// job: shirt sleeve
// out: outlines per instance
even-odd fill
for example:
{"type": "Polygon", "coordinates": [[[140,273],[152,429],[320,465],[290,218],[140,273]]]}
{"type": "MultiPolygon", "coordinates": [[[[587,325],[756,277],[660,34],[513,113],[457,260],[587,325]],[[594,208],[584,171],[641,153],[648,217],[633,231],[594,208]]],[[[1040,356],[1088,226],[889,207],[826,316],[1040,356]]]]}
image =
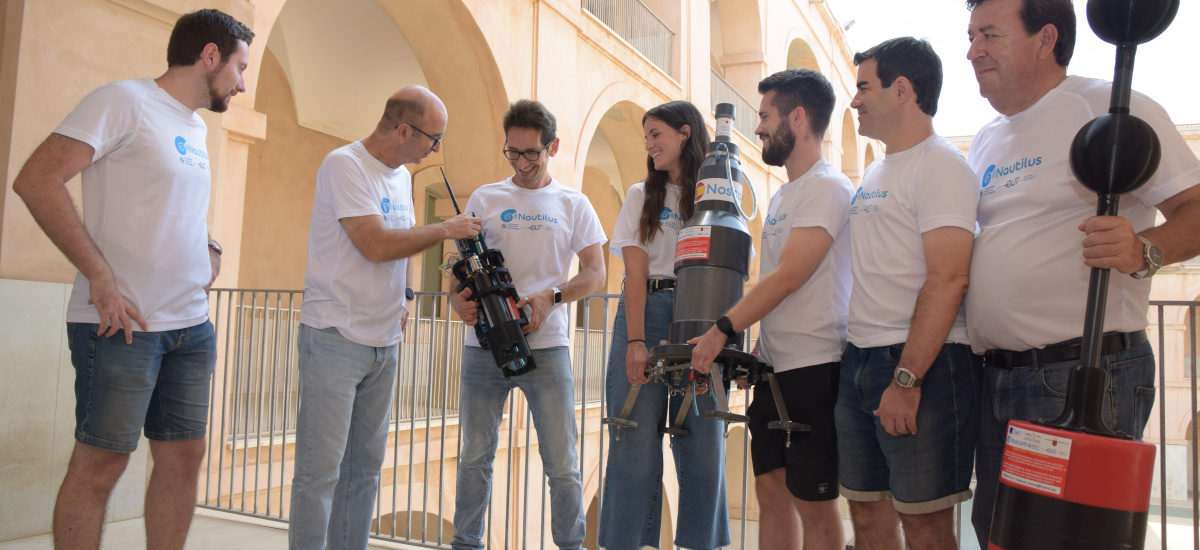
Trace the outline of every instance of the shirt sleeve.
{"type": "Polygon", "coordinates": [[[571,245],[573,253],[577,254],[589,246],[606,242],[607,238],[597,214],[587,197],[581,193],[576,201],[571,245]]]}
{"type": "Polygon", "coordinates": [[[931,179],[923,180],[912,179],[909,183],[917,218],[918,231],[922,234],[941,227],[957,227],[973,232],[976,228],[977,210],[980,193],[974,173],[958,153],[935,148],[924,160],[927,169],[914,172],[915,176],[926,175],[931,179]]]}
{"type": "Polygon", "coordinates": [[[821,178],[807,182],[803,188],[797,190],[799,196],[793,216],[791,228],[818,227],[823,228],[832,238],[836,239],[842,228],[846,226],[852,192],[848,184],[844,185],[834,178],[821,178]]]}
{"type": "Polygon", "coordinates": [[[318,170],[317,184],[332,209],[336,219],[380,214],[377,194],[371,189],[360,166],[348,155],[339,150],[329,154],[318,170]]]}
{"type": "Polygon", "coordinates": [[[1143,94],[1135,93],[1131,101],[1131,113],[1149,123],[1156,133],[1161,147],[1161,159],[1157,170],[1150,180],[1131,194],[1151,206],[1155,206],[1200,183],[1200,159],[1190,149],[1162,106],[1143,94]]]}
{"type": "Polygon", "coordinates": [[[88,94],[53,132],[86,143],[94,149],[92,163],[115,150],[135,134],[141,114],[143,102],[120,82],[116,82],[100,87],[88,94]]]}
{"type": "Polygon", "coordinates": [[[610,253],[617,257],[623,257],[623,247],[634,246],[648,252],[648,247],[639,241],[639,223],[645,197],[643,184],[639,183],[629,189],[616,221],[612,240],[609,247],[610,253]]]}

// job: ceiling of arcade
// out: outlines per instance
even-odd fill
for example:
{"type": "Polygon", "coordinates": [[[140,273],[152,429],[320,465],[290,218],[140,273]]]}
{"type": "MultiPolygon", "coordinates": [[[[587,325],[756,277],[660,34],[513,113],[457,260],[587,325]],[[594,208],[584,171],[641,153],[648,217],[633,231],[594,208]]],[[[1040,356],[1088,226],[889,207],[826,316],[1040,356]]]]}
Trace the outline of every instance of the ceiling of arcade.
{"type": "Polygon", "coordinates": [[[296,118],[300,126],[349,141],[367,136],[378,122],[386,98],[403,85],[418,84],[431,88],[444,102],[450,115],[442,152],[427,159],[426,164],[444,164],[453,181],[488,182],[507,176],[507,165],[497,153],[503,142],[500,120],[509,102],[494,59],[485,53],[490,51],[478,27],[459,1],[383,0],[288,0],[283,6],[268,38],[267,47],[282,66],[295,101],[296,118]]]}

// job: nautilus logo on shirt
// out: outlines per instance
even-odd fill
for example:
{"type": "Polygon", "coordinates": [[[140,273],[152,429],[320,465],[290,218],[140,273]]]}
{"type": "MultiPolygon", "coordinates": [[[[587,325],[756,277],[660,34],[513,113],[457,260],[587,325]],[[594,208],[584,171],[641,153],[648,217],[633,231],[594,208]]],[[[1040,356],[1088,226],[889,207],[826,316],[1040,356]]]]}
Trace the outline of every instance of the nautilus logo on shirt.
{"type": "Polygon", "coordinates": [[[860,199],[864,200],[882,199],[888,197],[888,191],[879,189],[876,189],[869,191],[859,188],[852,199],[851,205],[853,206],[860,199]]]}
{"type": "Polygon", "coordinates": [[[773,226],[787,219],[788,215],[787,213],[783,213],[776,217],[768,216],[766,220],[766,225],[773,226]]]}
{"type": "Polygon", "coordinates": [[[175,149],[182,155],[192,154],[201,158],[207,160],[208,156],[206,150],[198,148],[187,143],[186,139],[181,136],[176,136],[174,141],[175,149]]]}
{"type": "Polygon", "coordinates": [[[389,199],[385,197],[381,201],[381,209],[384,214],[388,214],[391,208],[391,203],[389,199]]]}
{"type": "Polygon", "coordinates": [[[382,217],[385,221],[395,221],[402,220],[407,217],[408,206],[402,202],[396,202],[389,198],[383,197],[380,202],[382,217]]]}
{"type": "Polygon", "coordinates": [[[1039,156],[1034,158],[1024,157],[1017,161],[1000,165],[995,164],[989,165],[981,179],[981,188],[985,194],[990,194],[1000,187],[1012,187],[1023,181],[1027,181],[1036,178],[1036,174],[1022,176],[1017,173],[1026,169],[1042,165],[1043,157],[1039,156]]]}
{"type": "Polygon", "coordinates": [[[556,224],[559,223],[556,217],[544,214],[528,214],[520,212],[514,209],[507,209],[501,213],[500,217],[503,222],[523,221],[524,222],[543,222],[556,224]]]}
{"type": "Polygon", "coordinates": [[[673,220],[682,221],[682,216],[674,211],[668,207],[664,207],[660,215],[660,220],[662,221],[673,220]]]}

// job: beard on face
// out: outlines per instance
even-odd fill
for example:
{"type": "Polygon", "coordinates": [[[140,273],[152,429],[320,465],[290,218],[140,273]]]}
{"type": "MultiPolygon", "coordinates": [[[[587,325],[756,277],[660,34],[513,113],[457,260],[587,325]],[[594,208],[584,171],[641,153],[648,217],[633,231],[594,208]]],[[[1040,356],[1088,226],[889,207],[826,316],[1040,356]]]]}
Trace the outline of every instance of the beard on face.
{"type": "Polygon", "coordinates": [[[785,124],[781,123],[779,127],[770,135],[767,143],[765,143],[762,152],[762,158],[765,163],[771,166],[782,167],[794,148],[795,142],[795,136],[785,124]]]}
{"type": "Polygon", "coordinates": [[[210,104],[208,108],[211,112],[222,113],[228,109],[230,96],[229,93],[222,94],[215,88],[214,83],[216,79],[216,75],[223,69],[224,65],[223,63],[206,75],[206,82],[210,99],[210,104]]]}

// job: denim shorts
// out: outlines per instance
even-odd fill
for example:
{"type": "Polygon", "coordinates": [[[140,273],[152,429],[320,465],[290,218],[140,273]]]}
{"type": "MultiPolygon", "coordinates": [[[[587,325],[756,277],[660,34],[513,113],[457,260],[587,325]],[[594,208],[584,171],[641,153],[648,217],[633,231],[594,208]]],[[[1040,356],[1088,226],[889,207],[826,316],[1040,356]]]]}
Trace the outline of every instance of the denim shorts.
{"type": "Polygon", "coordinates": [[[813,430],[806,432],[791,432],[789,445],[787,432],[769,428],[770,422],[781,420],[768,382],[755,384],[753,398],[747,410],[753,471],[756,477],[780,468],[785,468],[785,480],[790,493],[798,499],[813,502],[832,500],[838,498],[838,480],[837,435],[834,423],[834,406],[838,393],[839,363],[834,362],[797,368],[775,374],[789,416],[792,421],[810,425],[813,430]]]}
{"type": "Polygon", "coordinates": [[[129,453],[135,451],[142,429],[148,439],[162,441],[199,439],[205,437],[210,393],[210,381],[216,360],[216,338],[210,321],[189,328],[158,332],[134,332],[132,344],[126,344],[123,330],[110,337],[97,336],[98,324],[67,323],[68,342],[76,375],[76,439],[81,443],[112,452],[129,453]]]}
{"type": "Polygon", "coordinates": [[[881,397],[891,383],[903,349],[903,344],[862,349],[848,343],[842,362],[840,390],[836,410],[840,479],[843,494],[850,500],[868,502],[891,498],[897,512],[913,515],[941,511],[969,498],[976,439],[980,366],[966,344],[945,344],[924,377],[917,417],[917,434],[890,436],[873,412],[879,408],[881,397]]]}

